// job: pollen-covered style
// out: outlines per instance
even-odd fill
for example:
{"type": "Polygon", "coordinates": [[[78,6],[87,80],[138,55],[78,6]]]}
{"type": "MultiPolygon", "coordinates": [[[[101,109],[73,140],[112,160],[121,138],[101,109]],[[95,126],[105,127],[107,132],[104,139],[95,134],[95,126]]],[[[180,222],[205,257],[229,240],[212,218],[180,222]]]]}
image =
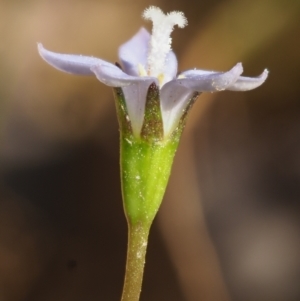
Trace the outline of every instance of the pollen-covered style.
{"type": "Polygon", "coordinates": [[[177,59],[171,48],[171,40],[170,35],[175,25],[182,28],[188,23],[182,12],[172,12],[165,15],[158,7],[150,7],[143,12],[144,18],[153,22],[152,36],[146,29],[142,28],[128,41],[119,47],[119,54],[122,70],[117,66],[101,59],[80,55],[62,54],[51,52],[43,48],[42,44],[38,44],[38,49],[42,58],[51,65],[58,69],[69,73],[81,75],[96,75],[99,81],[109,86],[122,88],[133,133],[136,138],[140,136],[144,118],[146,99],[150,85],[154,83],[160,89],[159,94],[161,114],[163,123],[163,137],[167,139],[176,127],[192,96],[196,92],[210,92],[226,90],[243,91],[254,89],[261,85],[266,80],[268,73],[267,69],[258,77],[252,78],[239,76],[243,73],[242,63],[236,64],[231,70],[224,72],[207,71],[195,69],[189,70],[177,75],[177,59]]]}

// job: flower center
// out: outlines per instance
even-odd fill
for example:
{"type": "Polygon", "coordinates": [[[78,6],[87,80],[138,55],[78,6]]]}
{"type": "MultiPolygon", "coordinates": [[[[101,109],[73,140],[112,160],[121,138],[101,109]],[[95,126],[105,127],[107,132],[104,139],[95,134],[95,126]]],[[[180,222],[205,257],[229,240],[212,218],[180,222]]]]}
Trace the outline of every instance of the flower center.
{"type": "Polygon", "coordinates": [[[157,7],[151,6],[143,11],[143,18],[147,20],[151,20],[153,24],[152,34],[151,36],[147,64],[147,75],[157,77],[161,83],[163,82],[166,59],[167,54],[171,51],[171,42],[172,40],[170,36],[173,29],[175,25],[181,28],[185,27],[187,24],[187,20],[182,12],[175,11],[165,14],[157,7]]]}

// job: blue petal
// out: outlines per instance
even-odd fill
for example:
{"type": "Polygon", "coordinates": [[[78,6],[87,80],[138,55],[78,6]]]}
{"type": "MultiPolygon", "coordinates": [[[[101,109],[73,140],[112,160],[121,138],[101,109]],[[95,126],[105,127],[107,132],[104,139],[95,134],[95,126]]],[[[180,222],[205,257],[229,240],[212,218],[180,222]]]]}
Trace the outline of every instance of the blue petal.
{"type": "Polygon", "coordinates": [[[172,80],[176,77],[177,73],[177,69],[178,65],[177,59],[175,53],[172,51],[170,51],[167,55],[164,70],[163,72],[164,76],[161,87],[162,86],[166,83],[172,80]]]}
{"type": "Polygon", "coordinates": [[[93,57],[84,56],[80,55],[62,54],[49,51],[44,48],[41,43],[38,43],[38,50],[41,57],[48,63],[59,70],[69,73],[73,74],[82,75],[93,75],[95,74],[91,71],[91,67],[96,65],[100,63],[103,64],[111,64],[103,60],[93,57]]]}
{"type": "Polygon", "coordinates": [[[161,107],[164,126],[164,135],[167,136],[175,129],[190,99],[195,92],[203,92],[208,91],[210,92],[223,90],[234,83],[242,72],[243,70],[241,63],[239,63],[229,71],[224,73],[220,73],[208,72],[200,70],[191,70],[180,74],[186,77],[167,82],[161,89],[161,107]]]}
{"type": "Polygon", "coordinates": [[[125,72],[130,75],[139,76],[138,67],[139,64],[146,68],[150,36],[149,32],[144,28],[142,27],[131,39],[119,47],[119,57],[125,72]]]}
{"type": "Polygon", "coordinates": [[[148,77],[132,76],[127,74],[115,65],[110,63],[107,63],[103,64],[101,63],[91,67],[91,71],[95,74],[99,81],[100,81],[109,86],[114,87],[124,87],[129,85],[136,84],[135,83],[144,85],[149,83],[149,85],[154,82],[155,82],[157,85],[158,81],[156,78],[152,77],[148,77]]]}
{"type": "MultiPolygon", "coordinates": [[[[226,90],[237,91],[245,91],[254,89],[262,85],[268,76],[268,71],[266,68],[261,75],[257,77],[247,77],[239,76],[236,82],[233,84],[227,87],[226,90]]],[[[183,72],[181,75],[185,77],[190,78],[199,75],[206,75],[219,74],[219,72],[202,70],[190,70],[183,72]]]]}
{"type": "Polygon", "coordinates": [[[192,70],[188,70],[181,73],[180,74],[179,76],[185,78],[190,78],[195,76],[204,75],[214,74],[218,73],[216,74],[223,73],[221,72],[211,71],[195,69],[190,69],[192,70]]]}
{"type": "Polygon", "coordinates": [[[194,91],[203,92],[210,92],[221,91],[226,89],[234,84],[238,79],[243,70],[242,64],[238,62],[232,69],[227,72],[221,73],[207,71],[201,70],[191,70],[184,72],[180,75],[176,81],[177,85],[182,85],[194,91]]]}
{"type": "Polygon", "coordinates": [[[131,76],[125,73],[116,66],[111,64],[110,65],[104,64],[106,65],[98,65],[91,68],[91,69],[95,74],[98,79],[105,84],[112,87],[121,87],[124,94],[125,99],[129,117],[132,127],[135,136],[139,137],[142,126],[144,120],[145,104],[149,86],[153,83],[158,84],[158,79],[151,77],[141,77],[131,76]]]}
{"type": "Polygon", "coordinates": [[[236,82],[232,85],[227,88],[227,90],[236,91],[245,91],[254,89],[258,87],[263,84],[268,76],[268,71],[266,68],[261,75],[257,77],[244,77],[240,76],[236,82]]]}

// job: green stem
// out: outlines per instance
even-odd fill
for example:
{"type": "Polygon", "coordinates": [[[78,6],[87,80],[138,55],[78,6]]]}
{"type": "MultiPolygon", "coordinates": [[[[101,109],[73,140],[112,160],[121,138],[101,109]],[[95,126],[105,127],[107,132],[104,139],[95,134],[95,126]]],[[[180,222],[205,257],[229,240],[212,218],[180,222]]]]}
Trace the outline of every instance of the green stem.
{"type": "Polygon", "coordinates": [[[121,301],[138,301],[140,296],[143,276],[145,262],[145,258],[148,240],[150,225],[142,225],[141,223],[133,224],[128,223],[128,241],[127,258],[126,267],[125,278],[122,296],[121,301]]]}

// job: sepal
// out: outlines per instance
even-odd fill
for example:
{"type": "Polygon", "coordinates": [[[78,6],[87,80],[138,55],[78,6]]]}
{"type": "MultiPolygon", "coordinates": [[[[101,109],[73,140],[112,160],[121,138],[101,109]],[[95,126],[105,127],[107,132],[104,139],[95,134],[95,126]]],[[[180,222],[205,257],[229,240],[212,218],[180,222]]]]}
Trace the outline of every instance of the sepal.
{"type": "Polygon", "coordinates": [[[156,143],[162,141],[164,135],[163,128],[163,124],[160,103],[160,96],[159,87],[153,82],[149,87],[146,99],[144,118],[143,125],[141,131],[141,139],[150,143],[156,143]]]}

